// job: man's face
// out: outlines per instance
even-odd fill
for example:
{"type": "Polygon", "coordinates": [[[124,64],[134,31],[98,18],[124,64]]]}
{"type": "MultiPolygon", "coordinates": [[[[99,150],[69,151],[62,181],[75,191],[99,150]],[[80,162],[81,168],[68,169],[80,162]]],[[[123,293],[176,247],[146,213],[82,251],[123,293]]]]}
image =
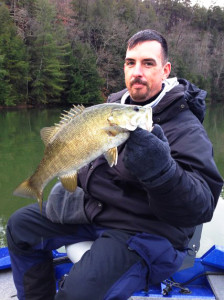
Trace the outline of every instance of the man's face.
{"type": "Polygon", "coordinates": [[[147,100],[159,93],[162,87],[162,81],[168,77],[170,73],[171,67],[169,62],[164,63],[162,55],[162,49],[160,43],[156,41],[147,41],[136,45],[133,49],[127,49],[125,62],[124,67],[125,78],[125,82],[132,99],[137,102],[142,102],[147,100]]]}

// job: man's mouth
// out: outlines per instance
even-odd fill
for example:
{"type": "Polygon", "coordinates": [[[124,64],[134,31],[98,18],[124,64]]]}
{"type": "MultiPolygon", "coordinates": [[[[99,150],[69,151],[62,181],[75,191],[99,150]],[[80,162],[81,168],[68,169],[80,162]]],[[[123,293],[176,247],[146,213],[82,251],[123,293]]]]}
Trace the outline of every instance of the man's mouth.
{"type": "Polygon", "coordinates": [[[131,87],[134,86],[137,88],[138,86],[139,88],[142,87],[142,85],[147,85],[147,82],[144,81],[139,78],[134,78],[130,83],[131,87]]]}

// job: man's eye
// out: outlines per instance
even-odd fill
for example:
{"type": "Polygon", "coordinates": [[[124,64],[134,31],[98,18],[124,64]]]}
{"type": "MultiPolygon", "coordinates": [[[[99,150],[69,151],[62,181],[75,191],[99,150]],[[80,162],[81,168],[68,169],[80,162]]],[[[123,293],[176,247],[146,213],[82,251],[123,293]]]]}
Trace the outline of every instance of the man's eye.
{"type": "Polygon", "coordinates": [[[146,67],[153,66],[153,63],[151,62],[145,62],[145,65],[146,67]]]}
{"type": "Polygon", "coordinates": [[[133,66],[134,64],[134,62],[130,61],[126,61],[126,66],[133,66]]]}

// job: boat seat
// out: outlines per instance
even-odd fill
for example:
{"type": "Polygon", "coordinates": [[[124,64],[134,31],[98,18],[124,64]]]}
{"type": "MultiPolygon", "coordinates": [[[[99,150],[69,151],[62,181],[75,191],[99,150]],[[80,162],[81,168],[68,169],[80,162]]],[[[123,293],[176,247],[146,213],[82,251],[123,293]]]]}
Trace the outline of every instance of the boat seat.
{"type": "MultiPolygon", "coordinates": [[[[189,243],[188,248],[188,253],[183,262],[182,265],[179,270],[182,270],[193,266],[195,257],[199,249],[200,245],[200,241],[202,229],[202,225],[198,225],[189,243]]],[[[90,249],[94,241],[84,241],[78,243],[72,244],[65,247],[67,254],[68,258],[74,263],[77,263],[81,258],[84,253],[90,249]]]]}
{"type": "Polygon", "coordinates": [[[74,243],[76,244],[71,244],[67,246],[65,246],[65,249],[68,257],[71,261],[72,263],[76,263],[80,260],[84,253],[90,249],[94,241],[82,241],[84,242],[74,243]]]}
{"type": "Polygon", "coordinates": [[[200,243],[202,231],[203,226],[202,224],[197,226],[196,227],[195,231],[189,242],[188,247],[187,254],[180,268],[179,267],[179,271],[184,269],[192,267],[194,264],[195,258],[200,247],[200,243]]]}

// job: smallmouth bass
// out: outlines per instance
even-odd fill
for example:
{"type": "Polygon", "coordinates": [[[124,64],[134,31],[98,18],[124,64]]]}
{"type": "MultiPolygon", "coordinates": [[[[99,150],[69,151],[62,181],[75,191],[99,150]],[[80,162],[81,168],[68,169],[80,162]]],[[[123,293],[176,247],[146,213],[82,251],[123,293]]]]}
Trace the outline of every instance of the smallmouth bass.
{"type": "Polygon", "coordinates": [[[134,130],[138,127],[151,131],[152,127],[152,109],[149,107],[130,105],[125,105],[114,103],[105,103],[85,108],[82,106],[75,106],[65,115],[61,119],[60,123],[54,126],[43,128],[40,133],[43,141],[46,146],[43,157],[33,175],[19,185],[16,189],[13,194],[17,196],[37,199],[41,209],[42,205],[43,191],[45,187],[53,178],[58,177],[62,183],[65,189],[71,192],[75,191],[77,184],[77,171],[91,162],[103,154],[111,167],[117,163],[118,153],[116,148],[128,139],[130,132],[134,130]]]}

